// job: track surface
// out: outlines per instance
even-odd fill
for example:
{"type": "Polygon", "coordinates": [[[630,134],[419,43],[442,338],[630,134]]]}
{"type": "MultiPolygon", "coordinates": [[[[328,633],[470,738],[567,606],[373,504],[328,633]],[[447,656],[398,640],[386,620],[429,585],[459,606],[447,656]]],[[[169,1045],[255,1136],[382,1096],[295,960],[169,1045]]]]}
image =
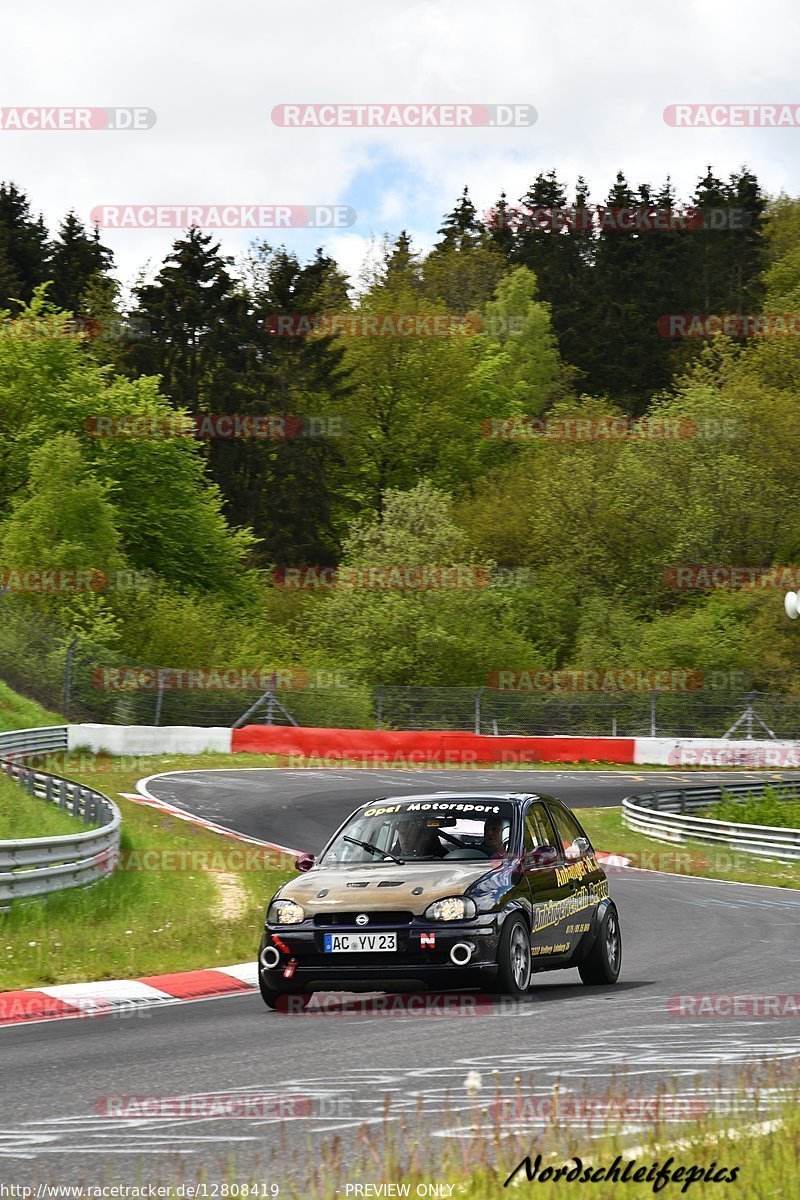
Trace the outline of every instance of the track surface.
{"type": "MultiPolygon", "coordinates": [[[[731,781],[731,772],[658,772],[595,770],[406,770],[323,769],[283,770],[254,768],[247,770],[221,770],[173,773],[154,777],[146,786],[151,795],[189,810],[194,814],[251,836],[313,852],[320,851],[336,827],[360,804],[375,797],[460,789],[486,791],[546,792],[557,795],[572,807],[607,807],[619,804],[624,797],[644,791],[731,781]]],[[[793,778],[797,773],[736,772],[736,781],[793,778]]]]}
{"type": "MultiPolygon", "coordinates": [[[[643,1096],[654,1097],[659,1079],[677,1075],[682,1095],[705,1098],[714,1080],[725,1086],[731,1070],[766,1055],[795,1061],[800,1055],[797,1021],[774,1019],[677,1018],[668,1011],[667,998],[677,993],[791,993],[797,991],[796,953],[800,898],[796,893],[640,872],[613,873],[610,887],[620,909],[624,943],[623,980],[615,989],[585,988],[574,971],[539,975],[527,1000],[478,1015],[433,1018],[269,1013],[256,993],[154,1009],[137,1016],[45,1023],[0,1029],[4,1083],[0,1112],[0,1182],[101,1180],[109,1173],[123,1183],[176,1179],[183,1169],[191,1180],[202,1166],[215,1179],[233,1155],[241,1169],[269,1180],[271,1154],[296,1155],[299,1173],[310,1142],[338,1131],[346,1137],[365,1121],[379,1121],[385,1098],[391,1094],[393,1120],[405,1113],[415,1124],[418,1105],[428,1137],[458,1137],[472,1121],[473,1103],[463,1086],[468,1071],[478,1071],[489,1094],[515,1095],[517,1076],[526,1095],[547,1096],[558,1078],[565,1090],[605,1092],[611,1078],[624,1072],[643,1096]],[[239,1119],[110,1119],[96,1114],[102,1096],[185,1096],[222,1091],[280,1096],[264,1116],[239,1119]],[[446,1091],[452,1116],[444,1116],[446,1091]]],[[[369,796],[458,787],[553,791],[576,806],[618,803],[622,795],[699,777],[588,771],[471,772],[256,771],[174,774],[149,783],[151,793],[253,836],[314,850],[354,805],[369,796]]],[[[545,1119],[523,1122],[533,1148],[545,1119]]]]}

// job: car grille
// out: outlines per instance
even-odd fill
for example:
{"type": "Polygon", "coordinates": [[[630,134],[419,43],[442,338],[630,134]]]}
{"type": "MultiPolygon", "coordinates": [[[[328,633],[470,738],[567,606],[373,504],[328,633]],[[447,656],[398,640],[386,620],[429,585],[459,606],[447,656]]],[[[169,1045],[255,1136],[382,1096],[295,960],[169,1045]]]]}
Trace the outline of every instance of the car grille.
{"type": "Polygon", "coordinates": [[[380,925],[399,925],[410,924],[414,918],[414,914],[408,911],[396,910],[381,910],[377,911],[368,911],[369,922],[367,926],[356,926],[356,916],[360,914],[356,911],[350,912],[333,912],[325,914],[316,914],[313,919],[316,926],[334,926],[345,925],[365,929],[380,925]]]}

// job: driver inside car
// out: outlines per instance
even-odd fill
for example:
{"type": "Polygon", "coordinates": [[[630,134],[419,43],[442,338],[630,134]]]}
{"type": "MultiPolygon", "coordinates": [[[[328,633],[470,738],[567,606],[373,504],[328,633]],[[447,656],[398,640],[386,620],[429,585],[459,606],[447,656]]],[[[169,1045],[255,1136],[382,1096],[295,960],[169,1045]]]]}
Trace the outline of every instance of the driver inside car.
{"type": "Polygon", "coordinates": [[[445,853],[440,840],[437,836],[434,829],[420,821],[412,822],[404,821],[397,826],[397,853],[406,858],[431,857],[443,858],[445,853]]]}
{"type": "Polygon", "coordinates": [[[507,834],[506,823],[499,817],[488,817],[484,823],[483,840],[479,848],[490,857],[502,856],[506,851],[505,838],[507,834]]]}

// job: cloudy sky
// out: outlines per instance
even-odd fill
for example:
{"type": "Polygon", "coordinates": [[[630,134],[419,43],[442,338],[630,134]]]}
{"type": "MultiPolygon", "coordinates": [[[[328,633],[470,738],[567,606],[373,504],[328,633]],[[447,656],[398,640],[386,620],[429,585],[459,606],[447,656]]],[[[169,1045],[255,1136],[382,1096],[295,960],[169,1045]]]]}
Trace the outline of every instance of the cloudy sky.
{"type": "MultiPolygon", "coordinates": [[[[353,274],[373,240],[407,227],[419,248],[429,247],[444,214],[467,183],[480,210],[491,205],[503,189],[516,200],[539,170],[555,169],[570,185],[581,171],[588,178],[595,203],[602,200],[618,168],[633,182],[660,183],[669,171],[685,196],[709,162],[724,176],[747,162],[770,192],[800,193],[800,128],[673,128],[662,117],[672,103],[800,103],[796,66],[800,10],[792,0],[774,0],[762,13],[744,0],[699,0],[662,6],[530,0],[399,0],[309,0],[287,5],[268,0],[192,1],[139,0],[136,5],[40,0],[36,5],[7,7],[0,56],[0,106],[138,106],[156,110],[157,124],[144,131],[0,131],[1,178],[18,182],[53,228],[70,206],[85,220],[101,204],[345,204],[357,210],[357,223],[344,231],[226,231],[220,235],[225,253],[239,255],[255,236],[286,245],[305,258],[321,243],[353,274]],[[288,103],[526,103],[535,106],[539,119],[531,128],[385,129],[286,129],[271,122],[273,106],[288,103]]],[[[156,268],[176,234],[169,229],[108,231],[120,280],[128,285],[141,267],[156,268]]]]}

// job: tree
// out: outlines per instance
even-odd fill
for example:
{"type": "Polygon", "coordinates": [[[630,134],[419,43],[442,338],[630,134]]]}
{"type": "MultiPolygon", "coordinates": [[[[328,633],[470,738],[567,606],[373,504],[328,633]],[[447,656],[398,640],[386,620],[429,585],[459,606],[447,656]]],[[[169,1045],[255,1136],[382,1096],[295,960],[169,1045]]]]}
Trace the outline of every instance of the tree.
{"type": "Polygon", "coordinates": [[[0,308],[8,308],[12,301],[29,302],[35,289],[48,278],[50,253],[47,231],[41,216],[34,218],[26,195],[13,183],[0,183],[0,308]]]}
{"type": "Polygon", "coordinates": [[[555,336],[552,329],[550,306],[537,299],[538,284],[533,272],[525,268],[516,268],[499,283],[495,300],[487,304],[483,316],[484,337],[481,341],[482,355],[476,371],[482,386],[491,397],[492,413],[497,416],[524,416],[541,414],[555,399],[562,397],[568,387],[569,373],[562,367],[555,336]]]}
{"type": "Polygon", "coordinates": [[[698,181],[693,200],[704,215],[704,227],[693,236],[695,259],[693,303],[689,311],[712,312],[755,312],[764,295],[759,276],[766,265],[761,234],[766,202],[756,178],[746,167],[731,175],[729,182],[725,183],[716,177],[709,165],[705,176],[698,181]],[[744,228],[717,225],[714,215],[732,208],[743,213],[746,223],[744,228]]]}
{"type": "Polygon", "coordinates": [[[483,240],[484,229],[477,216],[477,210],[469,195],[469,189],[465,186],[461,197],[451,212],[444,217],[442,226],[439,230],[440,239],[436,248],[461,250],[471,245],[476,245],[483,240]]]}
{"type": "Polygon", "coordinates": [[[68,318],[47,305],[41,289],[0,340],[0,428],[4,435],[5,452],[0,458],[0,516],[28,485],[30,464],[38,446],[60,433],[73,433],[79,438],[85,459],[96,478],[111,488],[123,550],[132,567],[151,570],[178,586],[234,592],[244,583],[243,563],[254,542],[250,533],[233,530],[224,519],[219,491],[209,483],[196,440],[180,434],[179,424],[188,425],[188,415],[177,413],[160,392],[157,379],[144,377],[134,381],[110,374],[107,368],[97,366],[83,353],[83,337],[72,332],[68,318]],[[40,327],[39,336],[27,336],[30,327],[40,327]],[[134,422],[141,420],[143,432],[137,434],[134,422]]]}
{"type": "Polygon", "coordinates": [[[422,476],[447,489],[471,474],[480,460],[480,419],[491,412],[491,404],[481,396],[473,371],[478,349],[468,327],[453,323],[445,306],[423,297],[405,280],[377,283],[361,298],[356,311],[359,317],[388,317],[390,324],[401,314],[411,318],[411,332],[389,332],[389,336],[360,336],[346,339],[344,363],[353,388],[345,410],[349,429],[348,460],[351,489],[358,507],[379,515],[388,489],[408,489],[422,476]],[[439,317],[443,330],[437,334],[433,321],[439,317]]]}
{"type": "Polygon", "coordinates": [[[589,191],[585,179],[578,177],[572,203],[568,201],[566,189],[553,170],[547,174],[540,173],[520,202],[520,209],[509,214],[507,221],[514,230],[510,256],[512,264],[526,267],[536,275],[540,298],[551,306],[554,326],[563,360],[584,372],[592,367],[588,350],[593,337],[591,321],[591,283],[595,249],[594,236],[588,218],[589,191]],[[564,229],[561,224],[564,211],[574,214],[564,229]]]}
{"type": "MultiPolygon", "coordinates": [[[[392,489],[386,493],[382,517],[358,519],[344,545],[343,564],[352,567],[474,566],[474,572],[465,571],[460,578],[474,581],[475,587],[389,590],[345,586],[320,598],[309,609],[301,626],[304,639],[317,660],[345,664],[366,683],[422,686],[446,682],[450,685],[482,685],[490,673],[516,663],[531,670],[548,660],[521,632],[517,613],[509,593],[488,585],[488,564],[481,564],[452,517],[449,498],[425,481],[406,491],[392,489]]],[[[447,580],[443,571],[433,578],[447,580]]]]}
{"type": "Polygon", "coordinates": [[[288,416],[289,437],[264,440],[217,441],[211,444],[211,468],[224,493],[232,519],[251,526],[262,541],[261,560],[276,563],[332,563],[338,551],[341,525],[347,511],[343,466],[346,400],[349,390],[343,350],[337,338],[324,335],[279,336],[275,322],[283,314],[313,316],[349,312],[346,281],[333,260],[319,249],[311,261],[303,266],[292,253],[263,246],[254,251],[256,285],[247,294],[246,364],[231,385],[229,404],[244,413],[288,416]]]}
{"type": "Polygon", "coordinates": [[[192,227],[185,236],[176,241],[152,284],[143,284],[135,289],[138,315],[151,331],[148,340],[130,345],[129,360],[133,374],[160,374],[166,392],[175,405],[195,413],[227,411],[220,407],[231,379],[245,359],[236,338],[237,326],[243,315],[244,300],[237,296],[229,269],[232,260],[220,256],[218,243],[212,245],[212,236],[192,227]]]}
{"type": "Polygon", "coordinates": [[[92,474],[82,454],[78,438],[72,433],[62,433],[46,441],[31,454],[27,492],[18,497],[0,532],[0,550],[4,572],[53,572],[54,590],[26,596],[27,602],[90,637],[108,638],[117,631],[105,592],[109,582],[113,588],[114,574],[125,565],[115,509],[110,499],[111,486],[92,474]]]}
{"type": "Polygon", "coordinates": [[[101,243],[97,226],[91,237],[87,236],[84,226],[71,210],[62,223],[52,250],[51,267],[53,281],[50,291],[50,297],[55,306],[68,311],[79,317],[90,315],[87,300],[90,288],[94,285],[95,289],[104,280],[109,287],[108,275],[113,265],[113,253],[101,243]]]}
{"type": "Polygon", "coordinates": [[[320,252],[303,268],[294,255],[260,244],[250,254],[247,282],[236,281],[209,236],[194,229],[176,244],[154,283],[138,288],[139,316],[151,330],[149,340],[133,345],[129,356],[135,371],[158,372],[173,403],[194,413],[282,419],[285,437],[279,420],[267,437],[210,438],[203,446],[211,474],[223,495],[225,514],[237,524],[252,527],[260,542],[258,557],[264,562],[331,561],[338,545],[333,480],[341,456],[336,444],[309,425],[315,418],[340,416],[339,400],[345,390],[340,367],[341,353],[330,338],[275,336],[271,322],[279,314],[312,314],[348,306],[345,282],[333,261],[320,252]]]}

